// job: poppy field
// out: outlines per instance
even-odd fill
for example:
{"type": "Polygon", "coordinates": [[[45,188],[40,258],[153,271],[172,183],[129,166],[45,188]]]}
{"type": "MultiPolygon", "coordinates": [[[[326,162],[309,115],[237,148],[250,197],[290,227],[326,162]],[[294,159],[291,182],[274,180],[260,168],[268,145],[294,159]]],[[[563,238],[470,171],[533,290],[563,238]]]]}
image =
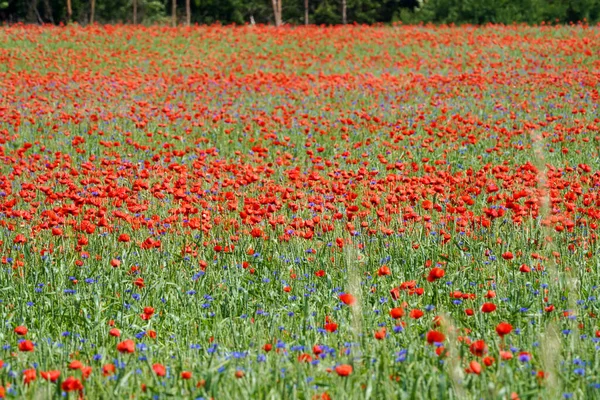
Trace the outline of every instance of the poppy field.
{"type": "Polygon", "coordinates": [[[377,26],[313,27],[219,26],[172,28],[131,26],[47,27],[17,25],[0,29],[0,303],[0,395],[5,398],[382,399],[517,399],[600,398],[599,244],[600,204],[600,30],[582,24],[567,26],[377,26]]]}

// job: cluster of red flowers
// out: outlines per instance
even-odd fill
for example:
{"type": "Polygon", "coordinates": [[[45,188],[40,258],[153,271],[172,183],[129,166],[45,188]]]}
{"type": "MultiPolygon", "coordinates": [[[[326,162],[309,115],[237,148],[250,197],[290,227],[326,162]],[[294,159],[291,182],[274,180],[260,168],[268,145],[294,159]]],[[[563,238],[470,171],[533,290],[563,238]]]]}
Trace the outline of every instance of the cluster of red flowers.
{"type": "MultiPolygon", "coordinates": [[[[361,346],[389,347],[400,364],[408,355],[396,352],[396,334],[418,341],[416,362],[438,363],[460,345],[462,369],[476,380],[500,360],[527,363],[538,359],[532,341],[515,339],[521,328],[542,329],[527,313],[537,311],[544,322],[563,319],[584,338],[594,337],[593,308],[586,305],[596,287],[590,279],[573,289],[583,302],[567,302],[554,287],[553,272],[592,275],[600,216],[600,173],[598,169],[600,37],[590,28],[537,28],[363,27],[284,29],[212,26],[176,30],[136,27],[26,27],[18,25],[3,29],[0,44],[11,50],[0,55],[0,213],[1,283],[7,287],[0,312],[14,331],[7,353],[21,369],[16,382],[27,390],[42,383],[82,395],[95,369],[109,383],[136,358],[140,371],[165,384],[173,376],[183,390],[207,393],[205,381],[185,382],[198,375],[232,365],[234,381],[248,379],[254,366],[272,356],[311,369],[330,379],[356,379],[357,372],[373,367],[354,356],[357,336],[361,346]],[[260,339],[241,353],[237,323],[260,339]],[[254,351],[257,363],[234,364],[254,351]],[[44,361],[69,356],[68,363],[50,366],[44,361]],[[201,356],[170,360],[201,348],[201,356]],[[28,299],[8,298],[14,286],[28,299]],[[67,321],[58,318],[57,309],[71,310],[67,321]],[[184,341],[174,331],[184,324],[184,341]]],[[[545,372],[536,370],[536,385],[545,372]]]]}

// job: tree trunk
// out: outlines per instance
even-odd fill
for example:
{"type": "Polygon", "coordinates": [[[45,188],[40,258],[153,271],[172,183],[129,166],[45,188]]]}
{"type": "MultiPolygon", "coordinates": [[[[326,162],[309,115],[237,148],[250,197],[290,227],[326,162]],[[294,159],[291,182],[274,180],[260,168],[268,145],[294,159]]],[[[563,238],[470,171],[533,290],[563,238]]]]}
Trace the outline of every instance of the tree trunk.
{"type": "Polygon", "coordinates": [[[274,13],[275,25],[277,27],[281,26],[282,22],[281,4],[282,0],[272,0],[273,12],[274,13]]]}
{"type": "Polygon", "coordinates": [[[346,0],[342,0],[342,22],[344,25],[347,24],[347,4],[346,0]]]}
{"type": "Polygon", "coordinates": [[[282,0],[278,0],[278,9],[279,21],[279,25],[281,26],[283,22],[282,19],[282,0]]]}
{"type": "Polygon", "coordinates": [[[177,14],[176,16],[177,9],[177,5],[176,0],[172,0],[172,25],[174,28],[177,24],[177,14]]]}
{"type": "Polygon", "coordinates": [[[304,21],[305,25],[308,25],[309,23],[309,2],[308,0],[304,0],[304,21]]]}
{"type": "Polygon", "coordinates": [[[96,0],[90,0],[91,2],[90,20],[90,24],[94,25],[95,11],[95,6],[96,0]]]}
{"type": "Polygon", "coordinates": [[[68,24],[71,20],[72,14],[72,9],[71,0],[67,0],[67,22],[68,24]]]}
{"type": "Polygon", "coordinates": [[[186,22],[187,26],[190,26],[191,24],[191,4],[190,0],[186,0],[186,22]]]}
{"type": "Polygon", "coordinates": [[[136,25],[137,23],[137,0],[132,0],[133,8],[133,24],[136,25]]]}

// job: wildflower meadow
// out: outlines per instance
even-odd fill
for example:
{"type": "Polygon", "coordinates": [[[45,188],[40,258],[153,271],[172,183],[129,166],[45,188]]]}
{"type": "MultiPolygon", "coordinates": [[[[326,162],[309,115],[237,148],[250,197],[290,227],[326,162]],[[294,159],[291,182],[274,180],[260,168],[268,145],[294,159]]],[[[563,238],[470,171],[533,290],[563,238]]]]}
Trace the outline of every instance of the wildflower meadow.
{"type": "Polygon", "coordinates": [[[600,398],[599,244],[600,196],[600,32],[597,25],[402,26],[269,27],[265,26],[30,26],[17,24],[0,28],[0,397],[18,399],[66,398],[111,399],[521,399],[600,398]]]}

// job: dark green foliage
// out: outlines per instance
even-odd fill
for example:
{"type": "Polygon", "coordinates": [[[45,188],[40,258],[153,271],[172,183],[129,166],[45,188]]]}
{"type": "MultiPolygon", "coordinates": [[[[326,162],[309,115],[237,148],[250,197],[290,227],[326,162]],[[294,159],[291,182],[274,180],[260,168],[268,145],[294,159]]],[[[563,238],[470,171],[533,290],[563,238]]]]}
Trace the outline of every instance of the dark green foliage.
{"type": "MultiPolygon", "coordinates": [[[[457,24],[514,23],[527,23],[531,24],[586,21],[596,24],[600,19],[600,0],[392,0],[347,0],[347,15],[348,23],[368,24],[401,21],[405,23],[453,23],[457,24]]],[[[191,0],[191,23],[206,24],[219,22],[223,24],[273,23],[272,0],[191,0]]],[[[85,24],[89,21],[90,0],[72,0],[72,21],[67,21],[66,0],[0,0],[0,21],[11,22],[47,23],[74,22],[85,24]]],[[[132,0],[96,0],[96,21],[103,23],[132,22],[132,0]]],[[[309,0],[309,23],[333,25],[341,23],[341,0],[309,0]]],[[[170,0],[138,0],[138,21],[143,24],[169,22],[171,7],[170,0]]],[[[285,24],[304,24],[304,0],[283,0],[283,20],[285,24]]],[[[184,21],[185,0],[177,0],[179,21],[184,21]]]]}
{"type": "Polygon", "coordinates": [[[324,0],[319,2],[319,4],[314,13],[314,23],[319,24],[338,24],[342,22],[341,17],[341,8],[338,3],[334,0],[324,0]]]}
{"type": "Polygon", "coordinates": [[[454,23],[459,24],[468,23],[472,24],[499,23],[507,24],[514,23],[523,23],[538,24],[542,22],[576,22],[586,20],[592,23],[597,22],[600,16],[600,0],[497,0],[493,1],[485,0],[425,0],[421,6],[416,8],[414,12],[402,14],[410,22],[454,23]]]}

